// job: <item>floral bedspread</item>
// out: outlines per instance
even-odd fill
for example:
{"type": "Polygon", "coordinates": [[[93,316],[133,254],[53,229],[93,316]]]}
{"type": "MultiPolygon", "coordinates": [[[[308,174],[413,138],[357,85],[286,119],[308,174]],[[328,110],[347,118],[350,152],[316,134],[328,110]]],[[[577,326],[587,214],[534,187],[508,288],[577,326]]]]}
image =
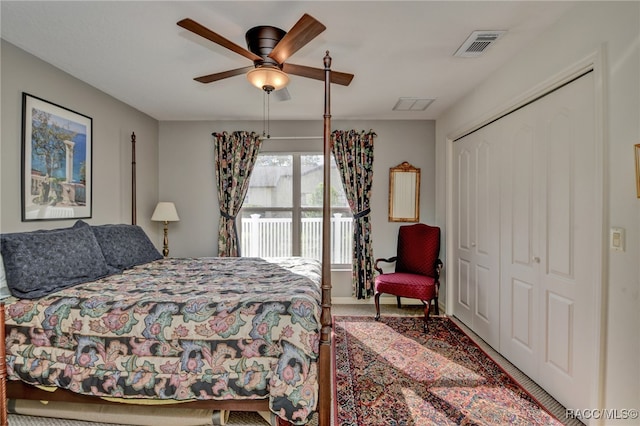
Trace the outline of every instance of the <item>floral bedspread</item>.
{"type": "Polygon", "coordinates": [[[35,384],[65,388],[83,394],[112,397],[185,400],[260,399],[269,398],[270,407],[275,414],[296,424],[305,424],[316,409],[318,394],[318,366],[320,319],[320,264],[314,260],[299,258],[260,259],[256,258],[187,258],[158,260],[96,281],[75,286],[37,300],[7,299],[7,361],[9,378],[35,384]]]}

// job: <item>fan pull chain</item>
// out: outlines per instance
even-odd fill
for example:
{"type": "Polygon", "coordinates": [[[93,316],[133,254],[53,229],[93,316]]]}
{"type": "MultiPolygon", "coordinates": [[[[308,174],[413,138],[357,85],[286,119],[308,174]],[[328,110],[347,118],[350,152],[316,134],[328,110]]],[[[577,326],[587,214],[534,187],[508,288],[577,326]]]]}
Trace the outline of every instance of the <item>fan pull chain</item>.
{"type": "Polygon", "coordinates": [[[266,125],[266,91],[263,90],[263,129],[262,133],[263,139],[266,135],[265,127],[266,125]]]}
{"type": "Polygon", "coordinates": [[[263,130],[262,134],[263,138],[270,139],[270,94],[275,89],[271,86],[265,85],[263,88],[263,130]],[[266,133],[265,130],[265,124],[266,126],[266,133]]]}
{"type": "Polygon", "coordinates": [[[270,97],[271,91],[267,91],[267,137],[269,140],[270,136],[270,97]]]}
{"type": "Polygon", "coordinates": [[[262,136],[268,139],[270,138],[270,95],[273,89],[269,86],[264,86],[263,89],[263,129],[262,136]],[[266,131],[264,130],[266,125],[266,131]]]}

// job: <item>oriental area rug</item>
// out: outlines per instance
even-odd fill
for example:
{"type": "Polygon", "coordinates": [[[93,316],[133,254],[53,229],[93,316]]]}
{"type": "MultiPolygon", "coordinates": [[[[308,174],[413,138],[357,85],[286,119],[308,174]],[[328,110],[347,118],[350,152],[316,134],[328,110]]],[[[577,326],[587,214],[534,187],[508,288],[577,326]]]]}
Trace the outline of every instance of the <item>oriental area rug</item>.
{"type": "Polygon", "coordinates": [[[342,426],[377,425],[391,426],[464,425],[562,425],[560,421],[548,412],[448,317],[430,317],[428,332],[423,332],[423,317],[382,317],[378,323],[372,317],[354,316],[334,316],[335,370],[335,424],[342,426]]]}

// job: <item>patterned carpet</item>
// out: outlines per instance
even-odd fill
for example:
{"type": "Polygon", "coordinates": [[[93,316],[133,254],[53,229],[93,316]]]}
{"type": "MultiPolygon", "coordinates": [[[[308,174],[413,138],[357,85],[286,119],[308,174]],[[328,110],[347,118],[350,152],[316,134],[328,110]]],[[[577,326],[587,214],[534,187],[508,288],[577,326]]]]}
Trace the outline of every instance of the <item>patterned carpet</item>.
{"type": "Polygon", "coordinates": [[[370,316],[334,317],[337,402],[337,424],[342,426],[377,425],[452,425],[467,424],[490,425],[561,425],[562,423],[549,413],[467,336],[453,321],[445,317],[431,318],[427,335],[423,332],[422,317],[384,317],[377,323],[370,316]]]}

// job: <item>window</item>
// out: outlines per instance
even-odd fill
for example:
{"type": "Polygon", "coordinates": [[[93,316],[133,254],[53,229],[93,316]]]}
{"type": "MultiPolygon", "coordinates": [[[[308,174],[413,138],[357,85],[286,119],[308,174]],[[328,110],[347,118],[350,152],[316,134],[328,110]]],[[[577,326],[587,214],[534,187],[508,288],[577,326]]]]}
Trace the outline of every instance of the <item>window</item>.
{"type": "MultiPolygon", "coordinates": [[[[315,258],[320,260],[322,256],[323,155],[304,153],[293,154],[266,153],[260,154],[253,169],[247,194],[240,213],[239,230],[242,256],[256,257],[301,256],[315,258]]],[[[335,162],[332,156],[331,177],[331,262],[334,267],[346,266],[351,267],[352,239],[352,216],[335,162]]]]}

